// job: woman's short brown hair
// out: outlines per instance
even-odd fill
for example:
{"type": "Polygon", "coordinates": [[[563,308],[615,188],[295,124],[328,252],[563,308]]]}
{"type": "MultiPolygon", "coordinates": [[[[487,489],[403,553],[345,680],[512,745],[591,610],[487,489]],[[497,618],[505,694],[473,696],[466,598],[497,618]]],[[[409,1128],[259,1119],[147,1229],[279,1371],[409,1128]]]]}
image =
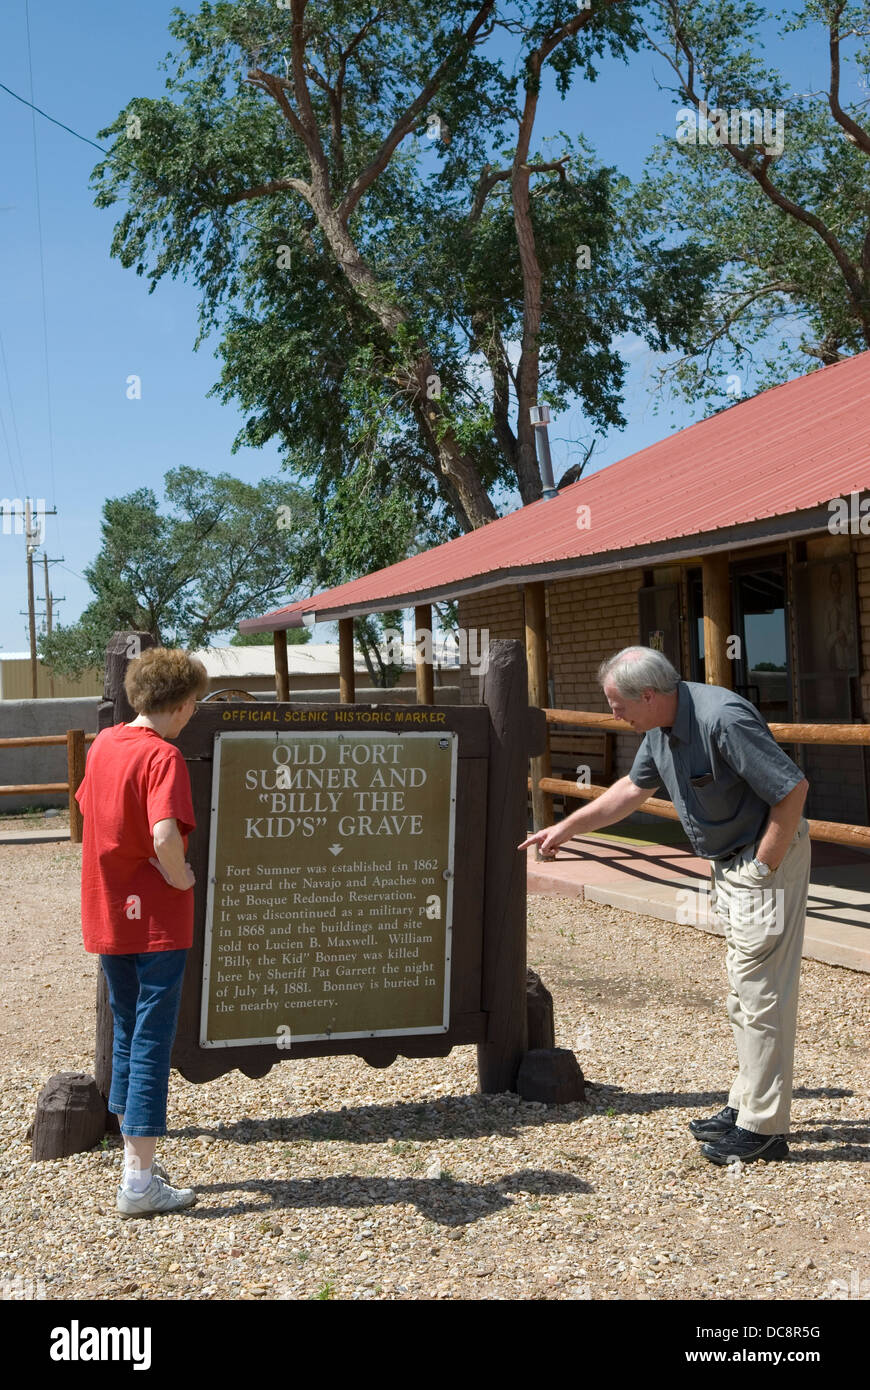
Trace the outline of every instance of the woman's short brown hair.
{"type": "Polygon", "coordinates": [[[129,663],[124,682],[127,699],[137,714],[165,712],[184,704],[194,692],[199,699],[208,689],[209,679],[204,665],[184,650],[155,647],[145,649],[142,655],[129,663]]]}

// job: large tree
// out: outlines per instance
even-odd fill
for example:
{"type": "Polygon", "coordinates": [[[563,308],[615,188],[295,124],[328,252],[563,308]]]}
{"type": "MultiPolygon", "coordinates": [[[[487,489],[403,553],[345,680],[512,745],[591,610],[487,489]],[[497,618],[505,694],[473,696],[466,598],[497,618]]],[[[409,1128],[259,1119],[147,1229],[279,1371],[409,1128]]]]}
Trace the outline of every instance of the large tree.
{"type": "Polygon", "coordinates": [[[652,222],[624,223],[625,183],[597,163],[584,140],[559,136],[556,149],[543,149],[534,129],[542,84],[550,74],[563,98],[576,80],[595,80],[595,57],[637,47],[634,7],[616,0],[598,0],[593,11],[566,0],[477,0],[285,0],[215,0],[192,14],[174,13],[166,99],[133,99],[103,135],[118,137],[95,173],[98,205],[129,204],[114,233],[113,254],[156,284],[165,275],[191,275],[201,289],[201,332],[220,329],[223,370],[216,392],[239,401],[249,416],[238,442],[256,444],[277,436],[294,471],[311,477],[314,494],[332,519],[341,511],[340,483],[361,476],[372,496],[401,492],[413,509],[416,535],[431,540],[493,520],[498,487],[517,488],[524,503],[542,494],[528,406],[543,397],[557,405],[579,397],[592,432],[619,423],[624,367],[612,340],[632,328],[663,349],[683,340],[697,311],[710,261],[690,244],[667,250],[652,222]]]}
{"type": "Polygon", "coordinates": [[[826,79],[821,91],[790,92],[787,77],[762,61],[759,29],[771,19],[766,7],[732,0],[656,0],[647,27],[647,40],[666,61],[683,130],[662,143],[636,199],[645,216],[655,216],[706,248],[719,267],[683,355],[664,369],[688,398],[720,406],[742,393],[744,377],[754,370],[756,390],[869,348],[870,344],[870,130],[866,111],[870,74],[870,3],[847,4],[842,0],[813,0],[780,24],[784,33],[807,30],[820,40],[817,50],[826,79]],[[845,96],[850,59],[864,92],[856,101],[845,96]],[[768,131],[750,115],[768,113],[768,131]]]}
{"type": "Polygon", "coordinates": [[[240,620],[289,600],[289,591],[306,577],[300,556],[307,527],[311,525],[311,503],[307,496],[278,478],[249,485],[227,474],[213,475],[185,466],[166,473],[164,511],[152,490],[144,488],[104,503],[101,552],[83,572],[95,596],[75,624],[60,626],[40,639],[40,657],[56,672],[73,675],[103,665],[107,641],[115,630],[147,631],[160,643],[196,648],[208,645],[212,637],[231,631],[240,620]]]}

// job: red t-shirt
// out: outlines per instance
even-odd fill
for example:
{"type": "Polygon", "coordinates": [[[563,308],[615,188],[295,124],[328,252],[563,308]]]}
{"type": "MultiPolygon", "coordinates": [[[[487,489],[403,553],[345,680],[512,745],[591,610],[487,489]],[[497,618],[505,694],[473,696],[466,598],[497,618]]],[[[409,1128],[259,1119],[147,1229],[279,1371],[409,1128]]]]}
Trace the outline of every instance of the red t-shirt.
{"type": "Polygon", "coordinates": [[[190,948],[193,940],[193,889],[179,890],[171,886],[148,860],[156,858],[152,828],[159,819],[175,818],[187,851],[188,835],[195,827],[190,780],[182,752],[149,727],[120,724],[101,730],[87,754],[84,780],[75,795],[83,812],[81,911],[85,951],[101,954],[125,954],[190,948]]]}

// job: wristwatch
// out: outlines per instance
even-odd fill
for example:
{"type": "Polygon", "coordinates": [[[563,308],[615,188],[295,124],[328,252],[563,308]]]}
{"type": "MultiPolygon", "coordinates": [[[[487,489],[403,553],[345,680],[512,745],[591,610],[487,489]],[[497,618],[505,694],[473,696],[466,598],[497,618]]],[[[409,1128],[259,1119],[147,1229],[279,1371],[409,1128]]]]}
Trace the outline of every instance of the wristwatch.
{"type": "Polygon", "coordinates": [[[754,856],[751,862],[751,866],[755,869],[757,873],[763,877],[768,876],[771,872],[771,867],[754,856]]]}

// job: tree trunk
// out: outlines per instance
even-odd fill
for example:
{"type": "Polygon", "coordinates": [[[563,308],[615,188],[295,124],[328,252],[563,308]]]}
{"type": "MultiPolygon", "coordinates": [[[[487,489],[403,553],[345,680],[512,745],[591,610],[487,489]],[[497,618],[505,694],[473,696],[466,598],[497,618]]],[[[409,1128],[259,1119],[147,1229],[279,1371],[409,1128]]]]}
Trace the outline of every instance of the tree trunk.
{"type": "MultiPolygon", "coordinates": [[[[396,378],[396,385],[412,410],[442,477],[448,482],[458,496],[472,530],[498,518],[497,513],[473,462],[463,454],[436,396],[429,395],[432,379],[438,375],[428,351],[421,344],[416,360],[402,376],[396,378]]],[[[393,340],[409,322],[405,311],[386,297],[378,280],[361,256],[335,210],[315,191],[312,203],[330,248],[354,289],[393,340]]]]}

